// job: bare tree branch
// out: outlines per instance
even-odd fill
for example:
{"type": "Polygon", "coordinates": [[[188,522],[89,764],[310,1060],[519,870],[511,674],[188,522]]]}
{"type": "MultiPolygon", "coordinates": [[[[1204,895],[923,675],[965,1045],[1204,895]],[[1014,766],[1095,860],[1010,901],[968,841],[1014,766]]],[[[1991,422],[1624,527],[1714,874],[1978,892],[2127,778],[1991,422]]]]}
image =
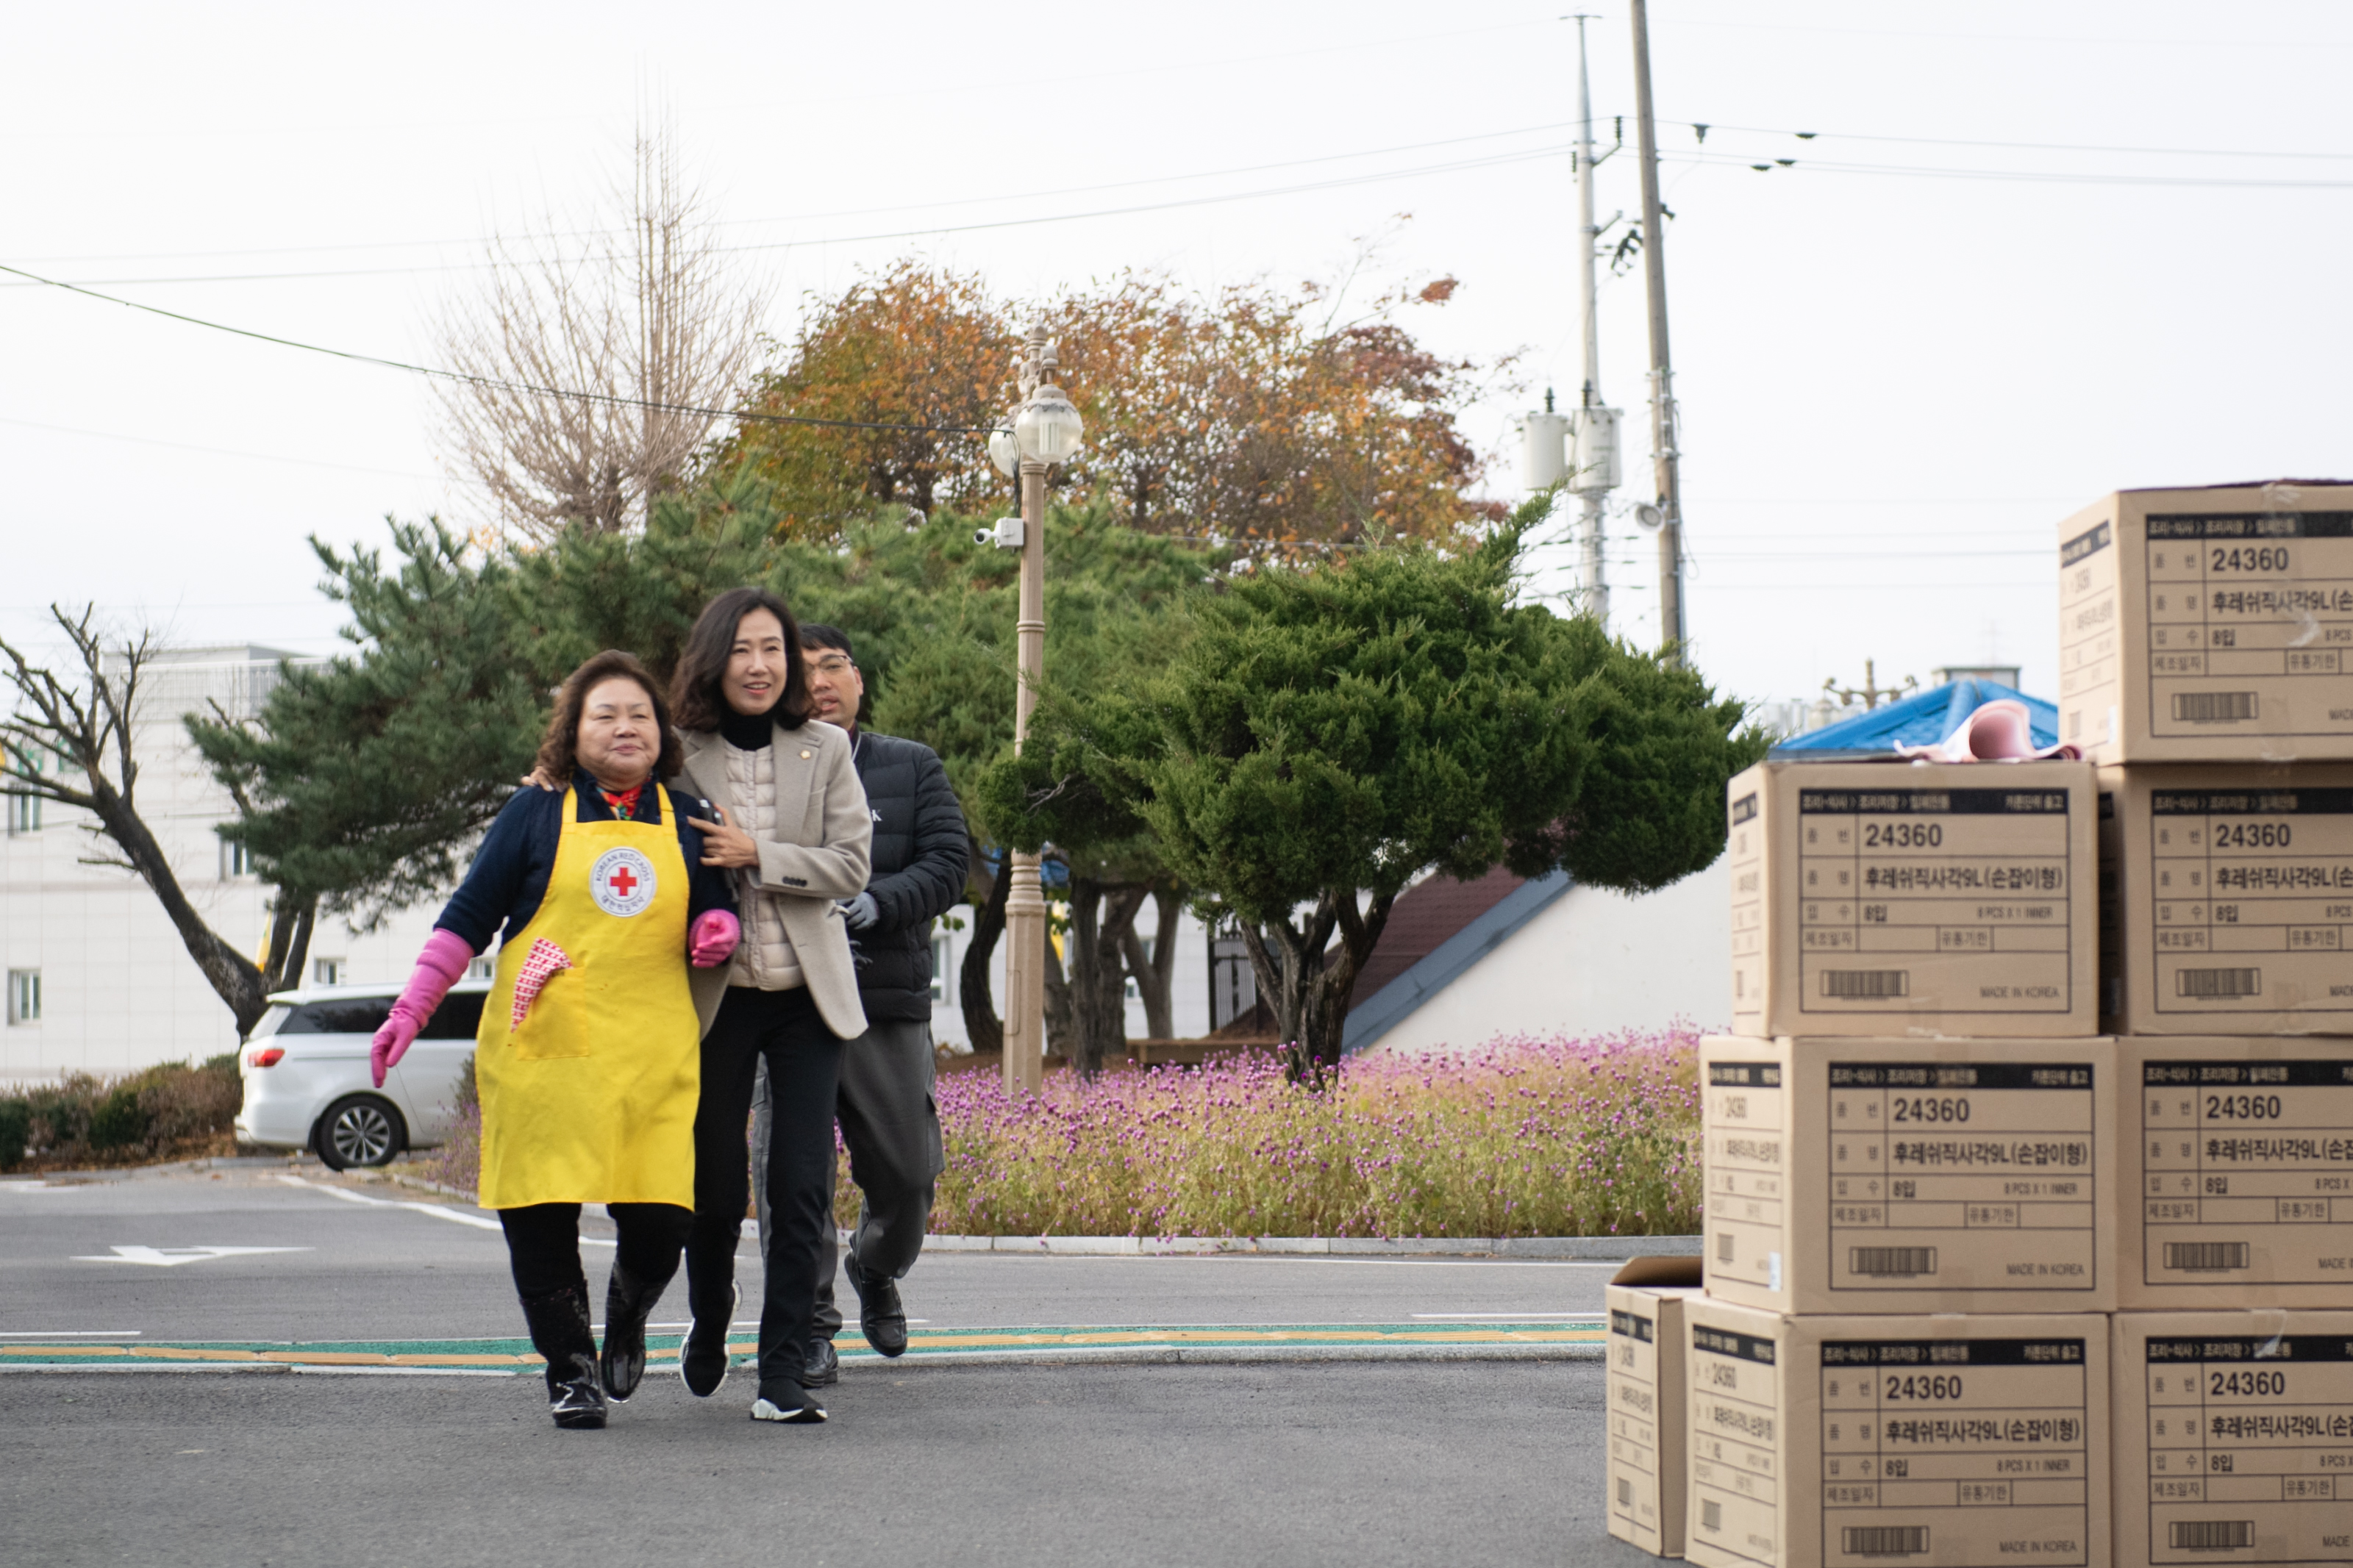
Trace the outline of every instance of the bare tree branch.
{"type": "Polygon", "coordinates": [[[702,195],[681,174],[673,126],[665,121],[638,133],[628,182],[609,195],[621,221],[566,222],[552,215],[531,238],[491,240],[489,281],[480,296],[450,301],[436,327],[449,368],[487,381],[585,391],[594,398],[554,397],[475,383],[439,382],[443,446],[487,493],[501,524],[542,538],[575,521],[611,532],[641,521],[656,497],[674,488],[720,418],[691,410],[728,407],[743,394],[754,359],[767,290],[732,276],[702,195]],[[567,249],[564,233],[586,234],[567,249]]]}

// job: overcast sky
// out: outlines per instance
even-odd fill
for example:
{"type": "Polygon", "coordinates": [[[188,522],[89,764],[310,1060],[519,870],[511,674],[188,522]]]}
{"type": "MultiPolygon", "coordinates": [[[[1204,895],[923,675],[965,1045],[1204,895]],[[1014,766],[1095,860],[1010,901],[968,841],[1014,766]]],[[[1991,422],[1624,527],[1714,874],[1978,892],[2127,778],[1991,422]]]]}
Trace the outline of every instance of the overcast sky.
{"type": "MultiPolygon", "coordinates": [[[[307,342],[409,360],[431,354],[426,318],[447,292],[477,287],[480,237],[588,198],[622,162],[640,109],[665,100],[729,235],[776,288],[776,333],[788,339],[798,301],[911,251],[972,270],[1015,300],[1138,267],[1199,287],[1334,276],[1367,236],[1387,235],[1372,284],[1456,274],[1454,301],[1410,318],[1435,347],[1486,362],[1514,355],[1525,388],[1474,409],[1467,432],[1495,457],[1491,492],[1519,499],[1514,415],[1577,377],[1571,170],[1577,33],[1556,2],[1113,5],[640,5],[54,6],[16,13],[0,66],[0,262],[173,310],[307,342]]],[[[2353,143],[2338,85],[2353,58],[2353,6],[2325,4],[1655,2],[1652,60],[1670,207],[1668,277],[1686,456],[1691,632],[1701,666],[1727,692],[1770,700],[1948,662],[2022,662],[2029,689],[2054,695],[2055,523],[2112,488],[2350,473],[2346,280],[2353,235],[2353,143]]],[[[206,331],[41,287],[0,286],[0,633],[37,639],[43,604],[86,600],[178,638],[328,651],[340,621],[303,539],[379,542],[386,513],[465,515],[468,497],[441,469],[417,378],[206,331]]],[[[1629,414],[1629,500],[1647,492],[1646,345],[1639,270],[1604,286],[1603,393],[1629,414]]],[[[1624,0],[1594,0],[1592,91],[1605,137],[1633,101],[1624,0]]],[[[1653,542],[1612,519],[1616,628],[1655,639],[1653,542]]],[[[1630,147],[1599,169],[1601,216],[1639,207],[1630,147]]]]}

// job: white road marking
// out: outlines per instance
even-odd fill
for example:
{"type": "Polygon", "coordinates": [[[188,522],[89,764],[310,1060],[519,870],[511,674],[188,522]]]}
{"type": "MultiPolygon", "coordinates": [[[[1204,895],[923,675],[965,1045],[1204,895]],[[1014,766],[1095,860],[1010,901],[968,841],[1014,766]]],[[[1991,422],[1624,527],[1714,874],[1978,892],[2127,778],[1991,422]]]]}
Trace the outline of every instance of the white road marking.
{"type": "Polygon", "coordinates": [[[310,1247],[210,1247],[160,1248],[143,1246],[117,1246],[111,1247],[111,1256],[77,1256],[73,1260],[134,1264],[167,1268],[220,1258],[311,1251],[310,1247]]]}
{"type": "Polygon", "coordinates": [[[354,1205],[406,1209],[476,1228],[498,1231],[503,1228],[497,1220],[462,1213],[442,1205],[375,1198],[340,1187],[311,1183],[298,1176],[280,1174],[276,1178],[283,1183],[306,1188],[354,1205]]]}

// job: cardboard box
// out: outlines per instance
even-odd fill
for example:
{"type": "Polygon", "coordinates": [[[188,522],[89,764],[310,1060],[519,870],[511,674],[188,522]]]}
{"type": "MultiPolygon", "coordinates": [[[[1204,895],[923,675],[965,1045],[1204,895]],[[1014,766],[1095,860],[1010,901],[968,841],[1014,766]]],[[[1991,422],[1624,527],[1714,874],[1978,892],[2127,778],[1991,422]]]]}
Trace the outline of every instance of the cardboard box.
{"type": "Polygon", "coordinates": [[[2109,1320],[2098,1314],[1790,1318],[1704,1298],[1688,1303],[1692,1399],[1688,1560],[1709,1568],[1840,1568],[1901,1562],[1950,1568],[2106,1568],[2110,1556],[2109,1320]]]}
{"type": "Polygon", "coordinates": [[[1702,1264],[1697,1257],[1635,1258],[1616,1274],[1605,1290],[1609,1329],[1606,1392],[1609,1436],[1607,1476],[1609,1533],[1659,1556],[1681,1557],[1683,1548],[1686,1489],[1688,1390],[1684,1379],[1688,1339],[1683,1314],[1684,1300],[1698,1294],[1702,1264]]]}
{"type": "Polygon", "coordinates": [[[1703,1040],[1706,1290],[1725,1300],[1785,1313],[2105,1311],[2115,1307],[2118,1099],[2113,1040],[1749,1039],[1715,1036],[1703,1040]]]}
{"type": "Polygon", "coordinates": [[[2120,491],[2061,524],[2060,736],[2099,763],[2353,760],[2353,485],[2280,481],[2265,485],[2120,491]]]}
{"type": "Polygon", "coordinates": [[[2122,1568],[2198,1563],[2343,1564],[2353,1561],[2353,1313],[2269,1310],[2242,1312],[2119,1313],[2112,1319],[2115,1455],[2115,1561],[2122,1568]]]}
{"type": "Polygon", "coordinates": [[[2353,1034],[2353,765],[2241,765],[2110,767],[2099,771],[2102,1009],[2103,1026],[2116,1034],[2353,1034]]]}
{"type": "Polygon", "coordinates": [[[2136,1037],[2117,1041],[2124,1167],[2118,1191],[2133,1194],[2120,1217],[2116,1300],[2122,1309],[2287,1307],[2353,1309],[2353,1038],[2136,1037]]]}
{"type": "Polygon", "coordinates": [[[1727,799],[1732,879],[1733,1032],[1752,1037],[1932,1035],[2054,1037],[2096,1032],[2095,811],[2092,769],[2079,763],[1944,764],[1767,762],[1732,780],[1727,799]]]}

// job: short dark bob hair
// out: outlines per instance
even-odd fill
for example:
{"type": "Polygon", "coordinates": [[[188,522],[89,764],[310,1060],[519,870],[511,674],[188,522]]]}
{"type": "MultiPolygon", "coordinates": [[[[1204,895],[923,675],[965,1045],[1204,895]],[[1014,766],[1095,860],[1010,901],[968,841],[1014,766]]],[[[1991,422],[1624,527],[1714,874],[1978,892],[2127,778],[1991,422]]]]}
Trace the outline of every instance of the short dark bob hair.
{"type": "Polygon", "coordinates": [[[776,616],[782,629],[786,665],[786,687],[769,715],[776,725],[788,730],[797,729],[806,720],[809,707],[797,623],[784,599],[765,587],[746,586],[723,593],[710,603],[691,630],[672,679],[670,701],[681,727],[700,732],[716,731],[728,708],[722,686],[742,620],[749,614],[765,609],[776,616]]]}
{"type": "Polygon", "coordinates": [[[676,776],[683,771],[683,751],[666,702],[652,675],[633,654],[610,648],[593,656],[574,671],[559,688],[555,706],[537,754],[536,768],[544,777],[567,786],[580,766],[576,754],[577,737],[587,697],[596,687],[611,679],[629,679],[646,691],[654,711],[660,740],[651,778],[656,782],[676,776]]]}

